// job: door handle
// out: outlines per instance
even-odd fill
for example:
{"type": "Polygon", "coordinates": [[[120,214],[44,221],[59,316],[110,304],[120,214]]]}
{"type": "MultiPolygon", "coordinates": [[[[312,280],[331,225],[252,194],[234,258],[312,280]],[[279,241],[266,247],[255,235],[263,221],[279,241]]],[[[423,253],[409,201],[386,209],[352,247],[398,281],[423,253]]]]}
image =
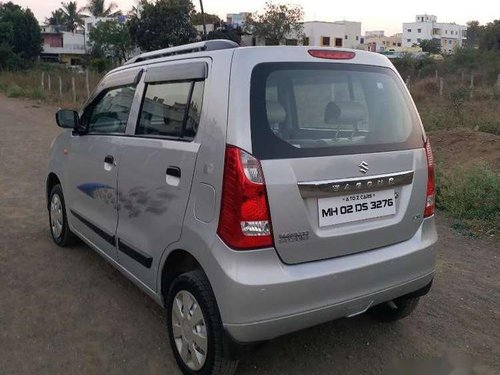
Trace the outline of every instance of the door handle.
{"type": "Polygon", "coordinates": [[[169,168],[168,166],[166,173],[171,176],[174,177],[180,178],[181,176],[181,171],[179,167],[171,166],[169,168]]]}
{"type": "Polygon", "coordinates": [[[178,186],[180,183],[181,174],[181,170],[179,167],[173,166],[169,166],[166,171],[166,183],[172,186],[178,186]]]}
{"type": "Polygon", "coordinates": [[[113,166],[115,166],[114,157],[111,155],[106,155],[104,159],[104,170],[107,171],[111,171],[113,166]]]}

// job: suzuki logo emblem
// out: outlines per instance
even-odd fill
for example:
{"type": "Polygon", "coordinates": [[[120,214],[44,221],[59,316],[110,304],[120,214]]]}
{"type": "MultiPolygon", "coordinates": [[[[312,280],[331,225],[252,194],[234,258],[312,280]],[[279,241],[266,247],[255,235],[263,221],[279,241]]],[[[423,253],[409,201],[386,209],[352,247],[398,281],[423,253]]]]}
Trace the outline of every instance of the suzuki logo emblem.
{"type": "Polygon", "coordinates": [[[364,174],[366,174],[368,171],[369,170],[368,165],[365,161],[363,161],[359,164],[358,168],[359,166],[359,171],[364,174]]]}

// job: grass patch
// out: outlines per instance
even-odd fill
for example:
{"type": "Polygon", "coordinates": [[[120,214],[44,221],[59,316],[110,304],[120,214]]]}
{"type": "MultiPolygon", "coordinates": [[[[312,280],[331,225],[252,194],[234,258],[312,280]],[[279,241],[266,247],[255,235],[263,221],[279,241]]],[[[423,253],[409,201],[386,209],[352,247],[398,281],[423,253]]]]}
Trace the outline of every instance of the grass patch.
{"type": "Polygon", "coordinates": [[[478,235],[483,234],[496,237],[500,229],[500,174],[491,167],[485,163],[479,163],[466,167],[457,166],[445,172],[437,166],[436,172],[437,186],[436,206],[450,213],[456,220],[453,227],[463,233],[470,235],[478,235]]]}

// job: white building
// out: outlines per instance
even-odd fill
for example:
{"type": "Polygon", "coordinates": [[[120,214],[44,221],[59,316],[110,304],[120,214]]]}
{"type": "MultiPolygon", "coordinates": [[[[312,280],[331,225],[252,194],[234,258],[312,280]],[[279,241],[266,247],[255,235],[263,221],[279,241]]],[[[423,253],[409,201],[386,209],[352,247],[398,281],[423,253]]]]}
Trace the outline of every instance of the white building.
{"type": "Polygon", "coordinates": [[[226,23],[231,26],[234,27],[242,27],[246,20],[249,15],[250,17],[251,13],[249,12],[242,12],[238,13],[228,13],[226,16],[226,23]]]}
{"type": "Polygon", "coordinates": [[[310,21],[303,24],[305,37],[306,37],[310,46],[324,46],[350,48],[357,48],[361,42],[361,22],[341,21],[332,22],[314,21],[310,21]]]}
{"type": "Polygon", "coordinates": [[[442,52],[451,53],[455,48],[463,46],[466,39],[466,35],[467,27],[465,26],[454,23],[437,23],[437,17],[433,15],[422,14],[416,16],[415,22],[407,23],[403,23],[403,35],[402,39],[403,47],[410,47],[414,45],[418,45],[422,40],[439,40],[442,52]]]}
{"type": "Polygon", "coordinates": [[[60,63],[68,65],[81,65],[83,57],[86,53],[85,46],[85,38],[83,32],[72,32],[62,31],[59,26],[47,25],[42,25],[41,29],[42,45],[42,50],[40,57],[42,61],[60,63]]]}

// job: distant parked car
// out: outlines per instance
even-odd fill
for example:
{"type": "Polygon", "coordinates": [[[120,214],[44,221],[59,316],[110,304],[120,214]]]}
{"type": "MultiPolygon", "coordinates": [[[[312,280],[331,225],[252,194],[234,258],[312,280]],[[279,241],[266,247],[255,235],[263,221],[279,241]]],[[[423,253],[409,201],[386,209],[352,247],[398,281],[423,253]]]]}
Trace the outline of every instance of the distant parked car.
{"type": "Polygon", "coordinates": [[[51,234],[56,244],[67,247],[80,237],[166,309],[169,340],[180,368],[187,374],[230,374],[236,369],[239,349],[245,344],[263,341],[337,318],[354,316],[367,311],[380,320],[393,321],[408,316],[431,287],[435,264],[437,238],[434,220],[434,180],[432,151],[416,109],[402,80],[386,56],[355,50],[307,47],[260,47],[238,48],[233,42],[214,40],[142,54],[106,75],[80,113],[61,109],[57,114],[57,124],[66,130],[52,144],[47,182],[47,195],[51,234]]]}

